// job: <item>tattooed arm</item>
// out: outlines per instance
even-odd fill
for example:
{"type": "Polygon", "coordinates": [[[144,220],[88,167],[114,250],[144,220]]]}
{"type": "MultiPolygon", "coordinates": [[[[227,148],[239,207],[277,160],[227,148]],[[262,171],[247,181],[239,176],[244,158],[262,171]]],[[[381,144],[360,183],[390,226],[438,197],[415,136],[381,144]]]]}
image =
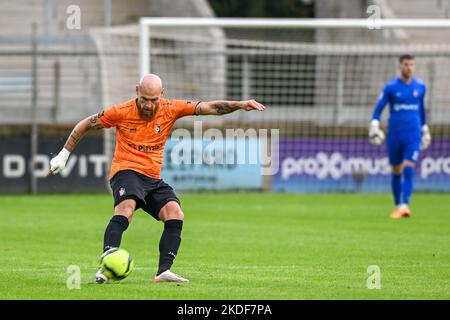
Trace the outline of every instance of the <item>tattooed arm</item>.
{"type": "Polygon", "coordinates": [[[103,128],[102,124],[98,121],[99,117],[99,114],[96,114],[84,119],[77,123],[77,124],[72,131],[67,140],[64,146],[64,148],[71,152],[73,151],[75,147],[78,143],[85,135],[89,130],[94,129],[101,129],[103,128]]]}
{"type": "Polygon", "coordinates": [[[195,112],[196,115],[222,115],[234,112],[235,111],[241,109],[246,111],[250,111],[254,110],[263,111],[265,108],[265,106],[259,103],[254,100],[248,100],[244,101],[216,101],[200,102],[197,106],[195,112]]]}
{"type": "Polygon", "coordinates": [[[71,152],[73,151],[75,147],[88,131],[92,129],[100,129],[104,126],[98,121],[100,114],[95,114],[81,121],[75,126],[65,144],[63,149],[59,153],[56,157],[52,158],[50,162],[50,169],[47,174],[47,176],[53,175],[58,173],[62,171],[65,167],[71,152]]]}

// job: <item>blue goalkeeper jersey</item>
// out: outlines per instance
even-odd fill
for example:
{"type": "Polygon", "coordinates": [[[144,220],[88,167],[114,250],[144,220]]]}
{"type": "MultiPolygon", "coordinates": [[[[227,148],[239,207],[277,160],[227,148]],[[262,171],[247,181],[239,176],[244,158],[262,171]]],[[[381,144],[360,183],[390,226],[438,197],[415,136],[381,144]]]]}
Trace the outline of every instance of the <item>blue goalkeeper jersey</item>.
{"type": "Polygon", "coordinates": [[[388,123],[388,132],[399,131],[409,131],[416,130],[420,131],[422,126],[426,123],[425,102],[426,86],[422,80],[413,77],[409,85],[402,81],[400,77],[396,77],[386,83],[375,107],[372,119],[380,120],[382,112],[388,102],[390,106],[390,113],[388,123]]]}

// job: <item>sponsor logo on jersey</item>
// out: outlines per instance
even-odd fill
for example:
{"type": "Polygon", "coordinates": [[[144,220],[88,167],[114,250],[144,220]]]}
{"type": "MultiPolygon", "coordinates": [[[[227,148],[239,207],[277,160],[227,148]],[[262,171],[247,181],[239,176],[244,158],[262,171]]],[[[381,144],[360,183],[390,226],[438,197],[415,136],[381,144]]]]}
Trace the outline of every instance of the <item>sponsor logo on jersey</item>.
{"type": "Polygon", "coordinates": [[[163,145],[147,146],[149,145],[138,145],[131,143],[129,143],[128,146],[139,151],[144,152],[150,152],[152,151],[161,149],[163,145]]]}
{"type": "Polygon", "coordinates": [[[413,110],[418,110],[419,108],[417,104],[394,104],[393,108],[394,108],[395,111],[406,110],[410,111],[413,110]]]}

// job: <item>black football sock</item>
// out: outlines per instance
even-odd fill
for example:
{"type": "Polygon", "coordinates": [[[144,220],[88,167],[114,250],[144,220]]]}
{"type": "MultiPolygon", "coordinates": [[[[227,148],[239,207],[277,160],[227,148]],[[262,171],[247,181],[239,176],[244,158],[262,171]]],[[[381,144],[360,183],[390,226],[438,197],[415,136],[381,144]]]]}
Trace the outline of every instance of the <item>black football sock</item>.
{"type": "Polygon", "coordinates": [[[129,224],[128,220],[125,216],[119,215],[114,215],[111,219],[105,231],[104,240],[104,252],[112,248],[120,246],[122,235],[124,231],[128,228],[129,224]]]}
{"type": "Polygon", "coordinates": [[[161,237],[159,245],[160,255],[159,262],[159,266],[157,274],[158,275],[165,271],[170,269],[177,254],[181,241],[181,233],[183,224],[183,220],[167,220],[164,224],[164,230],[161,237]]]}

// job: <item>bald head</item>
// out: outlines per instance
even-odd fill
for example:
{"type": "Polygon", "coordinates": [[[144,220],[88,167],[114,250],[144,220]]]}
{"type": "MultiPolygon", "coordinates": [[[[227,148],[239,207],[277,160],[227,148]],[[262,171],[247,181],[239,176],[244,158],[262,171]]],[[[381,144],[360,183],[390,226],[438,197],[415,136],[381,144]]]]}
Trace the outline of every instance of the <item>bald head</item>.
{"type": "Polygon", "coordinates": [[[154,74],[145,74],[141,79],[139,83],[139,85],[142,91],[156,92],[160,92],[163,88],[162,83],[162,81],[160,77],[154,74]]]}
{"type": "Polygon", "coordinates": [[[157,110],[164,91],[161,78],[154,74],[145,74],[141,79],[139,83],[136,87],[136,92],[138,99],[137,104],[143,118],[152,119],[157,110]]]}

